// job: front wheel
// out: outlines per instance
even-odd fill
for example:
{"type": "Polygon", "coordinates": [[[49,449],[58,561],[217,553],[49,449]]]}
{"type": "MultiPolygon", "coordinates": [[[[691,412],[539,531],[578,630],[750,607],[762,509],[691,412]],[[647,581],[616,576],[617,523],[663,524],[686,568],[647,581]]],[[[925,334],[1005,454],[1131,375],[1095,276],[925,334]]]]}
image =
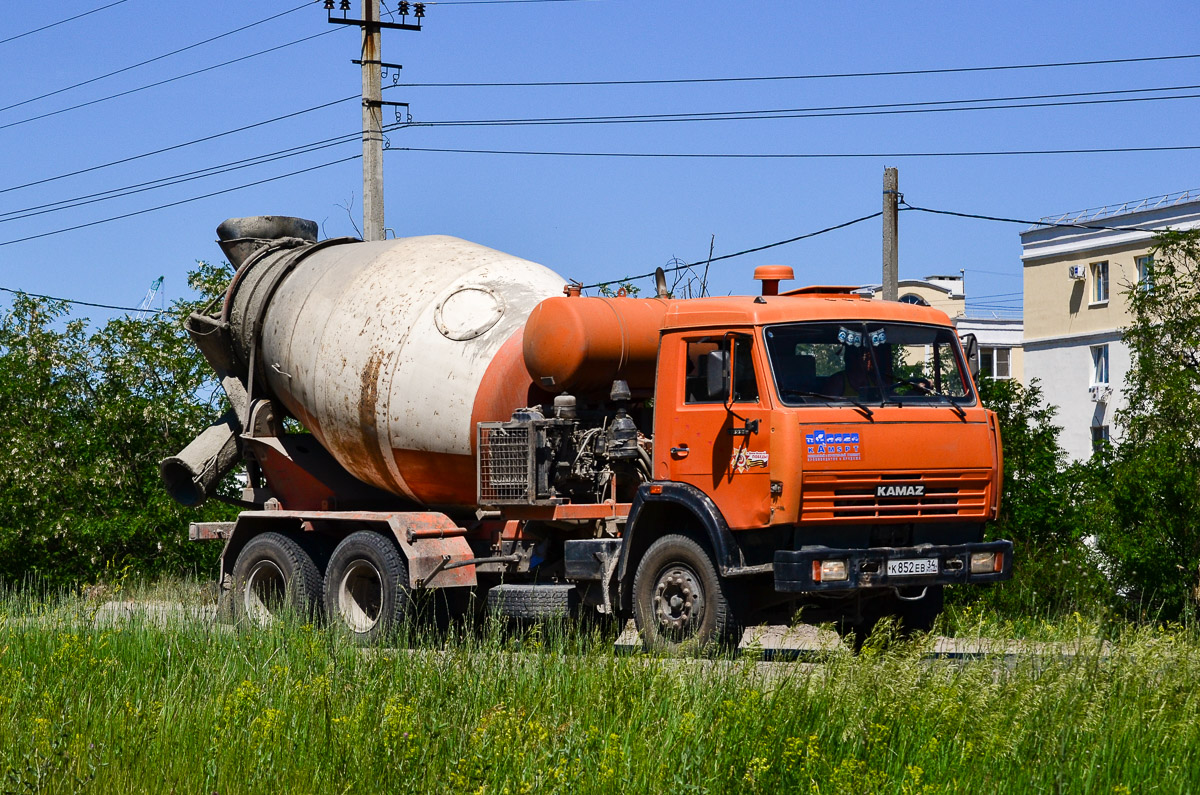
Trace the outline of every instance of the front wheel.
{"type": "Polygon", "coordinates": [[[635,620],[646,649],[676,652],[701,651],[715,644],[734,648],[740,640],[742,628],[730,599],[729,583],[721,579],[709,554],[693,539],[680,535],[667,535],[655,541],[644,555],[636,571],[633,590],[635,620]]]}
{"type": "Polygon", "coordinates": [[[411,593],[408,588],[408,570],[407,563],[397,546],[390,538],[372,531],[360,531],[346,537],[336,548],[330,558],[325,577],[324,603],[328,619],[349,631],[356,640],[365,644],[374,643],[392,634],[401,626],[412,607],[411,593]]]}

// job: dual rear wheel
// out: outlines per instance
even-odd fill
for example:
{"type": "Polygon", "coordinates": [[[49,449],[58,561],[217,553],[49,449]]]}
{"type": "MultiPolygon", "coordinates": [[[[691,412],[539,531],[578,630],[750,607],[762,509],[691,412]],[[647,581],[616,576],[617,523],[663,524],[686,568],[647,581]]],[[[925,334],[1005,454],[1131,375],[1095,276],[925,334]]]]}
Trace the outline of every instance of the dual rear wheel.
{"type": "Polygon", "coordinates": [[[358,641],[372,643],[397,629],[411,611],[412,601],[408,587],[408,569],[406,561],[394,543],[384,535],[371,531],[359,531],[348,536],[340,542],[329,557],[323,576],[314,559],[314,553],[289,536],[274,532],[263,533],[250,540],[238,555],[233,571],[233,608],[235,617],[257,626],[265,626],[290,613],[308,622],[324,617],[342,624],[358,641]]]}

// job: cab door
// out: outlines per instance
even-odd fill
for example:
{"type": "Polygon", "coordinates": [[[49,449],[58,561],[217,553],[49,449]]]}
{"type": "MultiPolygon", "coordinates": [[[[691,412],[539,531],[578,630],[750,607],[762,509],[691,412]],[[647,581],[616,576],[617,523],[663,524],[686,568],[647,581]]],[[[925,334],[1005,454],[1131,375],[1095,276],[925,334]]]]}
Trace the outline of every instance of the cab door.
{"type": "Polygon", "coordinates": [[[761,373],[764,367],[751,333],[718,331],[664,336],[655,420],[656,434],[655,446],[656,478],[689,483],[712,498],[731,529],[767,526],[771,516],[771,420],[761,373]]]}

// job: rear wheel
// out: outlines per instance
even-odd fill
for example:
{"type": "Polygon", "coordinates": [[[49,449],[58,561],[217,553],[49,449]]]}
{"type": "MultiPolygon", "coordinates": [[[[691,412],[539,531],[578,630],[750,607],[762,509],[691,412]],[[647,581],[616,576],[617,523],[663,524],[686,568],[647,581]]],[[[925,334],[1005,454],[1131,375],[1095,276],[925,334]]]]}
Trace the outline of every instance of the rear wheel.
{"type": "Polygon", "coordinates": [[[291,613],[306,621],[314,620],[320,616],[322,577],[312,558],[291,538],[275,532],[267,532],[253,538],[241,550],[234,565],[232,603],[234,617],[261,626],[269,625],[284,614],[291,613]]]}
{"type": "Polygon", "coordinates": [[[729,583],[721,579],[709,554],[693,539],[680,535],[667,535],[655,541],[644,555],[636,571],[633,588],[635,621],[647,650],[686,652],[706,650],[714,646],[735,647],[740,640],[742,627],[731,599],[729,583]]]}
{"type": "Polygon", "coordinates": [[[384,535],[370,531],[359,531],[345,538],[334,550],[326,570],[324,601],[327,617],[350,632],[354,638],[364,643],[374,643],[396,631],[412,610],[412,600],[408,585],[408,565],[395,543],[384,535]]]}

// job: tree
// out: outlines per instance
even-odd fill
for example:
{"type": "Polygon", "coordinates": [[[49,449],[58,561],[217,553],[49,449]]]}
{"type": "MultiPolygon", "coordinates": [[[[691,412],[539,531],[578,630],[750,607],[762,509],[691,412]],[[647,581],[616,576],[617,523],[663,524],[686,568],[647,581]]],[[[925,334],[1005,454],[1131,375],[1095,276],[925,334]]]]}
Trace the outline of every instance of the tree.
{"type": "Polygon", "coordinates": [[[1014,542],[1014,580],[988,591],[985,597],[993,606],[1009,614],[1037,614],[1070,612],[1084,606],[1105,608],[1113,593],[1085,540],[1103,511],[1102,483],[1105,464],[1102,458],[1080,463],[1068,463],[1058,440],[1060,428],[1053,423],[1055,409],[1045,403],[1036,378],[1027,388],[1012,380],[986,380],[979,384],[983,403],[996,412],[1002,436],[1004,460],[1001,512],[996,522],[987,529],[991,538],[1006,538],[1014,542]]]}
{"type": "Polygon", "coordinates": [[[1125,408],[1117,415],[1123,433],[1115,452],[1113,479],[1113,523],[1101,539],[1101,548],[1113,561],[1118,580],[1143,608],[1159,611],[1167,618],[1194,611],[1200,596],[1200,430],[1200,284],[1200,231],[1160,233],[1152,250],[1152,279],[1130,287],[1127,292],[1132,321],[1124,331],[1132,362],[1124,390],[1125,408]]]}
{"type": "MultiPolygon", "coordinates": [[[[89,334],[86,320],[68,318],[68,304],[18,294],[0,321],[0,450],[4,450],[5,468],[0,481],[0,580],[12,582],[31,576],[50,582],[72,582],[102,577],[107,568],[129,566],[146,574],[212,565],[215,551],[186,541],[187,522],[228,515],[223,505],[207,506],[202,515],[176,505],[167,495],[158,474],[158,460],[179,450],[221,410],[214,404],[221,395],[206,364],[182,328],[182,319],[199,304],[177,301],[169,313],[144,318],[116,317],[89,334]]],[[[229,274],[202,262],[190,278],[204,303],[216,296],[229,274]]]]}

